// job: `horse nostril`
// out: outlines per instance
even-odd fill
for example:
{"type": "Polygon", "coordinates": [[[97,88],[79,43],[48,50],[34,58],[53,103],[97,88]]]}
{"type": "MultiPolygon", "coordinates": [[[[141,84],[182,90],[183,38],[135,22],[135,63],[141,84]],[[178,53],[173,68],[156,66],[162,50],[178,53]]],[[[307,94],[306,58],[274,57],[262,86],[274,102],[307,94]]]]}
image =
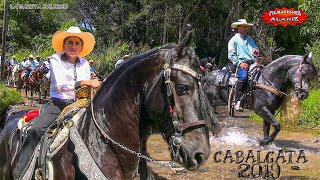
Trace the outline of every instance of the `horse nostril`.
{"type": "Polygon", "coordinates": [[[196,153],[194,158],[197,162],[198,165],[200,165],[204,160],[203,154],[201,153],[196,153]]]}

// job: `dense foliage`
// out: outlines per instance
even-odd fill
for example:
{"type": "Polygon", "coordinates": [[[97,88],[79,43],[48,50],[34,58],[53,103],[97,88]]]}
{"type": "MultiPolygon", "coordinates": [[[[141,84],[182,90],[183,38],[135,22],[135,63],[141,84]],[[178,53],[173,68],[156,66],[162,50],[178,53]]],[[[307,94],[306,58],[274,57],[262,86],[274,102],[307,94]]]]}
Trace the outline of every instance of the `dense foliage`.
{"type": "MultiPolygon", "coordinates": [[[[244,18],[255,24],[250,33],[257,43],[261,51],[266,57],[274,59],[285,54],[304,54],[312,50],[316,58],[320,53],[317,49],[320,39],[319,33],[320,19],[319,0],[283,0],[277,1],[231,0],[229,4],[221,0],[139,0],[132,1],[124,0],[113,1],[109,0],[48,0],[44,1],[28,0],[10,0],[11,5],[22,4],[40,4],[42,8],[36,9],[9,9],[9,30],[7,36],[7,48],[10,55],[16,54],[19,60],[31,53],[45,57],[53,53],[51,46],[51,35],[58,30],[63,30],[72,25],[79,25],[85,30],[93,33],[97,41],[95,50],[92,54],[96,61],[104,64],[108,61],[107,66],[100,66],[96,69],[102,73],[110,73],[113,69],[111,64],[126,53],[132,54],[135,49],[144,49],[144,47],[154,47],[173,42],[178,43],[185,33],[185,28],[187,23],[191,24],[196,33],[195,45],[196,51],[200,58],[207,57],[216,57],[216,63],[222,66],[227,62],[226,56],[227,42],[234,33],[230,28],[230,24],[240,18],[244,18]],[[264,11],[275,9],[276,7],[280,8],[284,7],[300,9],[307,13],[310,17],[305,24],[287,27],[267,25],[260,17],[264,11]],[[47,9],[42,7],[48,4],[66,4],[68,9],[47,9]],[[118,42],[125,42],[135,47],[123,52],[118,42]],[[108,55],[110,48],[114,54],[108,55]]],[[[0,8],[0,13],[4,12],[2,2],[0,8]]]]}
{"type": "Polygon", "coordinates": [[[302,112],[299,118],[299,122],[298,120],[299,125],[305,126],[309,128],[316,127],[320,128],[320,90],[314,90],[313,92],[312,90],[308,98],[301,103],[302,108],[302,112]]]}
{"type": "MultiPolygon", "coordinates": [[[[6,108],[10,106],[11,105],[17,104],[23,102],[23,98],[21,96],[17,91],[13,90],[10,89],[5,86],[1,83],[0,84],[0,113],[1,117],[4,113],[6,108]]],[[[1,121],[1,118],[0,119],[1,121]]]]}

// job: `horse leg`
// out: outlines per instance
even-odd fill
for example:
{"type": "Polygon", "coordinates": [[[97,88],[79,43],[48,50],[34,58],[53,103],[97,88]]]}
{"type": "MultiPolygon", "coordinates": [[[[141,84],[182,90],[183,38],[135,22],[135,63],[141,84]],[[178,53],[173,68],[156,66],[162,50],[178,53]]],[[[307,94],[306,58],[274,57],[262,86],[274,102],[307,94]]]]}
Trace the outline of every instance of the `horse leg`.
{"type": "Polygon", "coordinates": [[[270,123],[266,122],[268,121],[263,121],[263,127],[264,135],[264,139],[267,140],[269,136],[270,130],[270,123]]]}
{"type": "MultiPolygon", "coordinates": [[[[280,129],[280,124],[279,124],[274,116],[274,113],[273,113],[265,106],[260,109],[260,110],[256,112],[260,117],[262,117],[265,122],[271,124],[274,128],[275,129],[271,135],[266,137],[261,141],[261,145],[266,145],[273,141],[274,140],[276,136],[279,132],[281,128],[280,129]]],[[[263,129],[267,131],[268,129],[268,127],[265,128],[267,129],[263,129]]]]}

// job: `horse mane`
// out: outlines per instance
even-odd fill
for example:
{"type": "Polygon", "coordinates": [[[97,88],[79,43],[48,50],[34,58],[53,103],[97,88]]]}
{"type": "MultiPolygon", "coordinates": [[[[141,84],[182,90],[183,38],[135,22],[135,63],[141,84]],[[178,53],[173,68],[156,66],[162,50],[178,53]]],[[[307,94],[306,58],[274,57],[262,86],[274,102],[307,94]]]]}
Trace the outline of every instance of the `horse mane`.
{"type": "Polygon", "coordinates": [[[300,63],[301,59],[302,61],[303,56],[297,55],[286,55],[284,56],[283,56],[273,61],[269,64],[264,67],[264,69],[273,68],[273,67],[277,67],[280,65],[278,64],[287,63],[287,61],[297,63],[297,64],[300,63]]]}
{"type": "MultiPolygon", "coordinates": [[[[142,61],[152,56],[162,50],[168,50],[176,47],[178,45],[174,44],[168,44],[166,45],[152,49],[144,53],[138,55],[125,62],[119,67],[116,69],[105,79],[100,88],[97,92],[93,100],[93,101],[98,98],[103,94],[109,92],[112,87],[117,81],[120,77],[121,76],[125,76],[120,79],[125,78],[125,77],[132,69],[136,69],[142,61]]],[[[201,112],[200,115],[202,119],[206,121],[210,130],[216,133],[220,131],[221,126],[215,114],[211,111],[212,107],[203,90],[202,86],[199,87],[199,91],[200,103],[201,103],[199,111],[201,112]]],[[[195,57],[190,57],[196,61],[191,64],[194,68],[197,72],[197,73],[201,73],[199,69],[200,63],[199,59],[196,55],[195,57]]],[[[192,54],[193,55],[194,55],[194,51],[191,47],[188,52],[192,54]]]]}
{"type": "Polygon", "coordinates": [[[168,44],[163,46],[155,48],[145,52],[133,57],[130,59],[126,61],[120,66],[117,68],[104,80],[96,94],[95,97],[98,97],[101,93],[105,93],[109,91],[113,85],[121,75],[122,74],[127,71],[135,64],[157,53],[161,50],[174,48],[177,45],[173,44],[168,44]]]}

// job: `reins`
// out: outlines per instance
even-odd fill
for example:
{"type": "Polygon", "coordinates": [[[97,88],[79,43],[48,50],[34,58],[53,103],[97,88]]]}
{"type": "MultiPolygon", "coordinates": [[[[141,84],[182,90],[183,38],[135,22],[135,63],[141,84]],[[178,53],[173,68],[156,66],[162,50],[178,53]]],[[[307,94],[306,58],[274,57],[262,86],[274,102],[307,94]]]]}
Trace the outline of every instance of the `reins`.
{"type": "MultiPolygon", "coordinates": [[[[182,142],[181,136],[185,133],[197,128],[206,127],[207,125],[205,121],[199,121],[180,124],[177,115],[178,114],[174,111],[174,102],[170,102],[170,109],[173,109],[170,113],[171,113],[171,117],[174,128],[174,132],[171,136],[169,140],[170,150],[172,153],[174,158],[172,159],[175,161],[177,160],[179,152],[182,142]],[[175,152],[174,147],[177,147],[175,152]]],[[[200,81],[200,75],[191,69],[185,66],[176,64],[170,65],[173,59],[172,54],[172,50],[170,50],[166,57],[166,63],[164,64],[163,69],[155,79],[152,86],[151,85],[151,90],[153,90],[155,86],[159,80],[163,71],[163,75],[164,75],[168,98],[174,99],[173,92],[171,84],[172,83],[170,79],[171,75],[171,69],[180,71],[189,75],[196,79],[198,82],[199,87],[201,86],[200,81]]],[[[99,125],[94,114],[93,104],[92,98],[90,104],[91,108],[92,119],[99,132],[100,132],[104,139],[107,139],[115,145],[126,151],[136,155],[137,157],[142,158],[150,162],[171,168],[174,164],[173,160],[168,163],[163,162],[150,158],[123,145],[111,138],[99,125]]],[[[91,90],[91,99],[93,96],[93,87],[91,90]]],[[[148,98],[152,91],[149,91],[147,94],[147,98],[148,98]]]]}

